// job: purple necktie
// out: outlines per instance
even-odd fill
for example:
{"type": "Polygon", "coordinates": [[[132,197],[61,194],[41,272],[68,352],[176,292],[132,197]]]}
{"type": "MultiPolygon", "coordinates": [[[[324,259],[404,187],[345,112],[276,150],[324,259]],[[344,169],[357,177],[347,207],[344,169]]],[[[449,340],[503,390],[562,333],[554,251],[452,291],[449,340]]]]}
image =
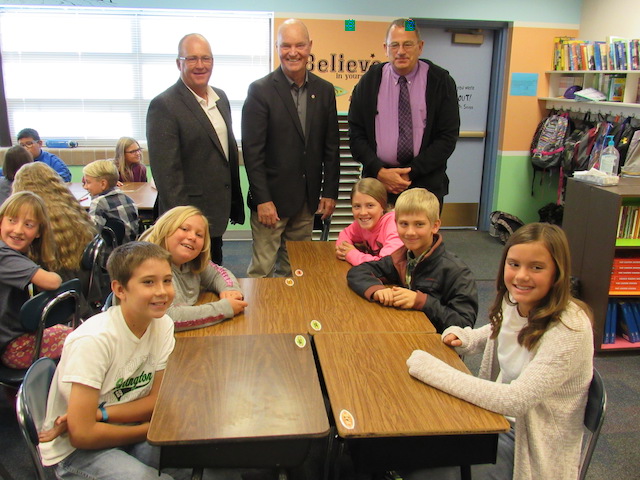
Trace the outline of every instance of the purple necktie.
{"type": "Polygon", "coordinates": [[[409,94],[407,84],[407,80],[405,76],[400,76],[398,81],[400,86],[398,109],[398,126],[399,124],[397,159],[398,163],[403,165],[409,163],[413,158],[413,138],[411,108],[409,94]]]}

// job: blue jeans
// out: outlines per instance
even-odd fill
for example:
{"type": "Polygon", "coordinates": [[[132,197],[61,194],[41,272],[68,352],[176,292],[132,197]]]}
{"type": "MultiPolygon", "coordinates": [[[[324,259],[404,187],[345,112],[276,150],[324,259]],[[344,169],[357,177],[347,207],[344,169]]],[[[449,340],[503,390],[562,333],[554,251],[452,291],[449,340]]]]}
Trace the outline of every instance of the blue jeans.
{"type": "Polygon", "coordinates": [[[78,449],[56,465],[55,470],[57,477],[61,479],[108,480],[134,479],[139,480],[174,480],[171,476],[164,474],[158,475],[158,469],[159,449],[150,445],[146,441],[137,444],[121,447],[98,450],[84,450],[78,449]]]}

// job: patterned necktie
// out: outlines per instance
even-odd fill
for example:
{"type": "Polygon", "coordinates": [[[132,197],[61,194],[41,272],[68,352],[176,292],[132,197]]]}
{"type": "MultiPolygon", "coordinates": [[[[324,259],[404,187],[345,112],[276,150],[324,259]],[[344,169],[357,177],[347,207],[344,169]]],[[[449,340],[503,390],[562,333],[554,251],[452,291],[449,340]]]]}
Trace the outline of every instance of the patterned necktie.
{"type": "Polygon", "coordinates": [[[398,108],[398,126],[399,124],[397,159],[400,164],[408,164],[413,158],[413,140],[412,121],[410,101],[406,77],[400,75],[399,80],[400,90],[398,108]]]}

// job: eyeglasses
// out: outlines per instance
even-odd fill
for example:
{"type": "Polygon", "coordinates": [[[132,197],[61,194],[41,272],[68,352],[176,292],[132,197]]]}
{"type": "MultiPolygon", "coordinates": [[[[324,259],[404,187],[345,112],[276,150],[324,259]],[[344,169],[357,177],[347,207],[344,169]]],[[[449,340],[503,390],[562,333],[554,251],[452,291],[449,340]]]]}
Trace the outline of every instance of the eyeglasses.
{"type": "Polygon", "coordinates": [[[402,44],[403,49],[409,51],[407,50],[411,50],[417,46],[417,43],[410,41],[406,41],[408,42],[404,42],[401,44],[397,42],[393,42],[388,45],[388,47],[392,50],[398,50],[402,44]]]}
{"type": "Polygon", "coordinates": [[[195,66],[200,60],[204,65],[212,65],[213,63],[213,57],[209,56],[204,56],[200,57],[196,56],[190,56],[186,57],[178,57],[179,60],[185,61],[187,65],[191,66],[195,66]]]}
{"type": "Polygon", "coordinates": [[[141,154],[143,150],[142,148],[138,148],[130,151],[125,151],[125,153],[130,154],[141,154]]]}
{"type": "Polygon", "coordinates": [[[20,143],[19,142],[20,146],[21,146],[25,148],[29,148],[33,146],[36,142],[28,141],[30,142],[20,143]]]}

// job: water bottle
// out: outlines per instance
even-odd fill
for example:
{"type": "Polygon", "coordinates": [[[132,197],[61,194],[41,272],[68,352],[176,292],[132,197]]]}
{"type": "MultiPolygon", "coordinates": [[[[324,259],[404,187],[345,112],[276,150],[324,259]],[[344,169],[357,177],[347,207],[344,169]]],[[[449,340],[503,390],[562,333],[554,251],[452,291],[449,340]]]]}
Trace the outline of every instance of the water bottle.
{"type": "Polygon", "coordinates": [[[602,152],[600,157],[600,161],[599,170],[604,173],[611,176],[618,176],[619,155],[619,151],[615,148],[612,134],[607,136],[608,141],[608,145],[602,152]]]}

